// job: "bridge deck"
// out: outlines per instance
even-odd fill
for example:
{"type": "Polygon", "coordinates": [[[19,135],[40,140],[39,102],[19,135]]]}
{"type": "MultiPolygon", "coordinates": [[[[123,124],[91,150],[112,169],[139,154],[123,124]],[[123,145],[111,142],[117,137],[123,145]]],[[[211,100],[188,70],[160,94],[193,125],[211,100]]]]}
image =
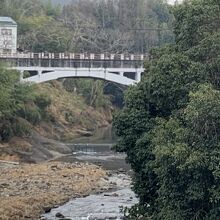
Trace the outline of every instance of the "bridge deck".
{"type": "Polygon", "coordinates": [[[147,56],[142,54],[86,54],[64,53],[18,53],[16,54],[0,54],[0,61],[7,62],[10,66],[25,67],[37,66],[40,67],[59,67],[80,68],[139,68],[143,67],[143,63],[147,56]]]}
{"type": "Polygon", "coordinates": [[[144,71],[143,66],[144,61],[148,56],[141,54],[85,54],[63,53],[17,53],[15,54],[0,54],[0,61],[7,62],[9,67],[16,69],[21,72],[21,81],[28,82],[40,83],[45,82],[56,79],[71,77],[85,77],[92,78],[101,79],[125,85],[133,85],[141,80],[141,73],[144,71]],[[25,76],[24,72],[29,72],[29,76],[25,76]]]}

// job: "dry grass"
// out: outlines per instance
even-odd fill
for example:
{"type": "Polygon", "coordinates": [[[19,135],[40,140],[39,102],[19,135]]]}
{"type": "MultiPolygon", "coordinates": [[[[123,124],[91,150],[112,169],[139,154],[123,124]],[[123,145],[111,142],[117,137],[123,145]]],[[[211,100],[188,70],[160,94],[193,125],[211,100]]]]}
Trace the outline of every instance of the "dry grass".
{"type": "Polygon", "coordinates": [[[19,162],[20,161],[20,157],[19,156],[15,154],[11,155],[4,153],[1,155],[0,156],[0,160],[6,161],[19,162]]]}
{"type": "Polygon", "coordinates": [[[29,218],[30,219],[39,219],[39,215],[44,212],[44,207],[52,207],[55,205],[63,203],[71,198],[82,196],[90,193],[103,185],[102,177],[105,177],[105,172],[101,169],[93,165],[73,164],[55,162],[51,163],[47,163],[36,165],[24,165],[12,168],[1,168],[0,187],[0,220],[21,220],[29,218]]]}
{"type": "MultiPolygon", "coordinates": [[[[64,132],[63,133],[69,136],[77,136],[76,130],[82,129],[88,130],[92,130],[95,128],[106,126],[108,125],[110,120],[111,120],[111,116],[103,114],[105,112],[98,111],[91,107],[86,104],[84,99],[79,95],[67,92],[66,90],[62,88],[62,84],[56,81],[52,83],[52,84],[48,83],[37,85],[39,94],[48,94],[51,100],[51,104],[48,109],[48,112],[56,123],[61,127],[64,132]]],[[[55,132],[57,131],[52,131],[55,132]]]]}
{"type": "MultiPolygon", "coordinates": [[[[38,93],[42,95],[48,94],[51,100],[51,105],[46,109],[48,118],[42,121],[37,125],[33,127],[36,133],[42,136],[50,139],[54,139],[60,141],[71,141],[77,138],[88,136],[92,136],[96,131],[99,128],[107,126],[111,123],[111,109],[103,111],[100,108],[99,111],[93,108],[88,106],[83,98],[79,95],[67,92],[66,90],[62,88],[62,83],[55,81],[51,83],[47,83],[36,85],[38,93]]],[[[27,138],[23,138],[13,137],[7,145],[0,144],[0,160],[19,161],[25,161],[32,156],[32,153],[36,144],[31,137],[27,138]]],[[[29,160],[32,161],[36,159],[34,157],[29,160]]]]}
{"type": "Polygon", "coordinates": [[[9,142],[9,144],[13,150],[28,152],[30,152],[32,150],[32,146],[28,141],[23,138],[19,137],[13,137],[9,142]]]}
{"type": "Polygon", "coordinates": [[[24,139],[25,138],[13,137],[9,142],[4,144],[0,144],[0,150],[1,148],[0,155],[0,160],[11,161],[19,162],[21,159],[19,154],[17,153],[20,152],[31,152],[33,146],[24,139]]]}

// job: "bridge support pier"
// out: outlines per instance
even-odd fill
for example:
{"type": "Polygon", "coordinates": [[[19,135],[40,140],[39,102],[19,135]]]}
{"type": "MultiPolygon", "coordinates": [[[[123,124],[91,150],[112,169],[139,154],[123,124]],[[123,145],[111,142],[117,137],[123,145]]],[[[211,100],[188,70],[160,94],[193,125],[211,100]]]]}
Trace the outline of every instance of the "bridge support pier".
{"type": "Polygon", "coordinates": [[[142,72],[138,71],[135,73],[135,80],[138,82],[142,81],[141,80],[141,76],[142,72]]]}
{"type": "Polygon", "coordinates": [[[42,71],[40,70],[37,71],[38,75],[37,73],[39,80],[40,80],[42,73],[42,71]]]}
{"type": "Polygon", "coordinates": [[[121,76],[124,76],[124,72],[119,72],[120,77],[121,76]]]}
{"type": "Polygon", "coordinates": [[[20,72],[20,81],[22,82],[24,78],[24,71],[22,69],[20,72]]]}

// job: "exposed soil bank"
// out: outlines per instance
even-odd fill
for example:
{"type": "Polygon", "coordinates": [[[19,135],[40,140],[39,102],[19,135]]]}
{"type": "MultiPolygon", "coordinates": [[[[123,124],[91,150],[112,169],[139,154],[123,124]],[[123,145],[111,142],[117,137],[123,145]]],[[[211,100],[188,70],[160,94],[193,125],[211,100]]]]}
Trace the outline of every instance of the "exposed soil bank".
{"type": "Polygon", "coordinates": [[[72,142],[78,138],[89,138],[100,139],[100,136],[96,137],[97,131],[104,131],[111,126],[113,106],[108,106],[108,108],[94,108],[87,105],[85,100],[81,95],[68,92],[63,88],[62,83],[56,81],[52,81],[54,82],[37,85],[37,92],[43,96],[43,95],[47,94],[51,101],[50,105],[44,110],[44,117],[36,124],[31,123],[24,118],[19,118],[31,132],[26,137],[24,134],[20,137],[12,136],[7,143],[0,142],[0,160],[4,160],[24,162],[42,162],[64,154],[68,154],[72,152],[66,145],[59,142],[72,142]]]}
{"type": "Polygon", "coordinates": [[[51,208],[68,201],[73,198],[83,197],[96,192],[106,190],[109,188],[108,182],[104,179],[106,175],[105,171],[95,165],[78,163],[71,163],[51,162],[47,163],[15,166],[0,167],[1,176],[0,177],[0,220],[13,220],[17,219],[21,220],[26,219],[39,219],[40,214],[50,211],[51,208]]]}

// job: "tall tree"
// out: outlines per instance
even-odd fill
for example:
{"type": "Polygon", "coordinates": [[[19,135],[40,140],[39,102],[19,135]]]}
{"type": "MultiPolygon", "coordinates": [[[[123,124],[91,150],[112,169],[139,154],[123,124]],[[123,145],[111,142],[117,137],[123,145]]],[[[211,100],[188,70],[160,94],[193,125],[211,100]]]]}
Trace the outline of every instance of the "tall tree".
{"type": "Polygon", "coordinates": [[[187,0],[182,4],[174,7],[175,22],[176,44],[159,50],[152,50],[150,54],[150,61],[145,64],[146,75],[142,82],[127,91],[124,109],[115,116],[114,125],[120,140],[116,147],[118,151],[126,152],[128,161],[135,173],[133,183],[134,189],[140,199],[140,203],[130,210],[130,219],[156,219],[171,220],[178,219],[182,220],[197,219],[220,219],[219,202],[219,165],[219,126],[220,122],[219,113],[220,106],[219,87],[219,68],[220,64],[219,53],[219,27],[220,19],[219,12],[220,6],[219,1],[211,0],[187,0]]]}

